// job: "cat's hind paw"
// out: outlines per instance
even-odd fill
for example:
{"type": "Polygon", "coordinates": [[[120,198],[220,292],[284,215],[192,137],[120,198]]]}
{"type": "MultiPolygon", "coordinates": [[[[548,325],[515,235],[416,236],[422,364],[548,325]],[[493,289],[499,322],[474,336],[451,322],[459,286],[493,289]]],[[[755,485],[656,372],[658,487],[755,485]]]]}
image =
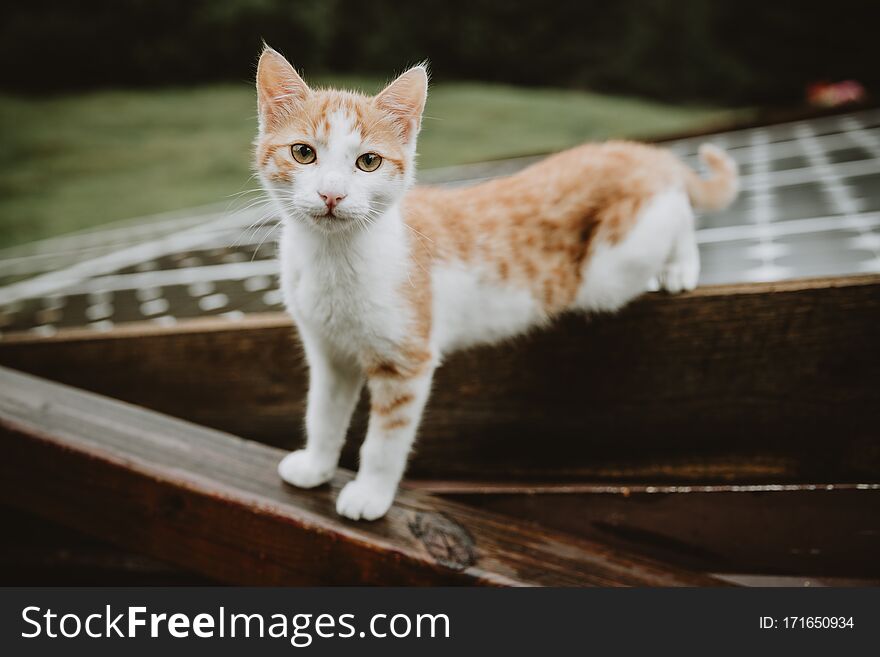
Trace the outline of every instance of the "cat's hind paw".
{"type": "Polygon", "coordinates": [[[396,491],[396,487],[390,487],[377,481],[355,479],[347,484],[342,490],[337,498],[336,509],[339,515],[355,520],[374,520],[380,518],[386,514],[392,504],[396,491]]]}
{"type": "Polygon", "coordinates": [[[278,473],[285,482],[301,488],[312,488],[328,482],[332,478],[336,468],[335,463],[330,464],[305,450],[298,450],[287,455],[278,465],[278,473]]]}
{"type": "Polygon", "coordinates": [[[667,264],[658,276],[660,287],[670,293],[674,294],[695,289],[697,286],[699,275],[699,263],[690,261],[674,261],[667,264]]]}

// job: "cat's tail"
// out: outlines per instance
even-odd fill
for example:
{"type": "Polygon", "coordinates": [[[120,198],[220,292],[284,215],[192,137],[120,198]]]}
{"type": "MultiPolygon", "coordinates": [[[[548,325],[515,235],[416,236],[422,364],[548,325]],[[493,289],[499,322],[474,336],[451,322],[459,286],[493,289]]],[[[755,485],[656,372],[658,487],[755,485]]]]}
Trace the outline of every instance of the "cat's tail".
{"type": "Polygon", "coordinates": [[[703,143],[699,150],[700,157],[710,171],[709,178],[703,178],[696,172],[689,167],[685,166],[685,185],[692,204],[695,209],[708,210],[720,210],[730,205],[737,196],[739,189],[739,179],[737,163],[722,149],[708,143],[703,143]]]}

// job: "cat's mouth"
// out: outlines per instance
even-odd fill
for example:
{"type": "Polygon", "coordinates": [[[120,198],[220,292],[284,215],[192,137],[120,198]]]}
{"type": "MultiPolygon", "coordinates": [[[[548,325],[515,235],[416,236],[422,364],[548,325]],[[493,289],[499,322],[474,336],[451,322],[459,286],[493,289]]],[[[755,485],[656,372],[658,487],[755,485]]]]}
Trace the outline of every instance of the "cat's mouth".
{"type": "Polygon", "coordinates": [[[309,217],[315,226],[323,230],[331,230],[340,229],[347,225],[352,221],[353,217],[346,213],[340,212],[338,208],[332,210],[326,209],[323,211],[312,212],[309,217]]]}
{"type": "Polygon", "coordinates": [[[324,230],[331,230],[340,229],[347,226],[353,222],[358,222],[359,218],[359,212],[353,208],[341,208],[337,206],[331,209],[326,207],[318,208],[301,209],[299,213],[301,219],[306,221],[318,228],[324,230]]]}
{"type": "Polygon", "coordinates": [[[321,211],[316,211],[311,214],[312,219],[317,222],[341,222],[351,220],[355,218],[354,214],[349,210],[341,209],[337,207],[332,209],[325,209],[321,211]]]}

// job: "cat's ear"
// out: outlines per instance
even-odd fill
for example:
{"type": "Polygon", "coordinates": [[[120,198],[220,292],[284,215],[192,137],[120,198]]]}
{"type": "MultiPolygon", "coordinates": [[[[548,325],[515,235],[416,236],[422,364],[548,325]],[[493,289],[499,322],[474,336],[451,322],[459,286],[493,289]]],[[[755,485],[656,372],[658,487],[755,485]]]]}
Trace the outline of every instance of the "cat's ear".
{"type": "Polygon", "coordinates": [[[408,143],[418,134],[427,96],[428,78],[426,67],[422,65],[418,65],[405,72],[390,84],[373,99],[375,105],[392,116],[399,128],[404,141],[408,143]]]}
{"type": "Polygon", "coordinates": [[[278,52],[266,45],[260,57],[257,72],[257,91],[260,128],[264,130],[271,127],[288,113],[293,106],[302,102],[310,94],[310,89],[287,60],[278,52]]]}

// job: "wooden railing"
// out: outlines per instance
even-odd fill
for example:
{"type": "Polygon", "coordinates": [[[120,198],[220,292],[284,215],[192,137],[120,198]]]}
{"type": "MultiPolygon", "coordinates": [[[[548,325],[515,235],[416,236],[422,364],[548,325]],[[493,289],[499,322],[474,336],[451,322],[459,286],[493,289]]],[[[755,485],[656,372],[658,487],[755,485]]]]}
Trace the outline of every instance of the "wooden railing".
{"type": "MultiPolygon", "coordinates": [[[[440,368],[408,475],[416,478],[449,479],[704,483],[769,483],[880,481],[876,409],[880,407],[880,275],[704,288],[677,297],[651,293],[614,317],[567,317],[552,330],[538,332],[502,347],[478,349],[454,355],[440,368]],[[552,449],[534,450],[535,437],[552,443],[552,449]]],[[[170,328],[141,324],[102,333],[88,329],[62,332],[53,337],[7,336],[0,344],[0,364],[123,400],[250,439],[288,448],[300,445],[306,383],[304,363],[289,319],[281,314],[252,316],[239,322],[215,319],[195,320],[170,328]]],[[[364,404],[354,418],[345,464],[353,468],[365,423],[364,404]]]]}

